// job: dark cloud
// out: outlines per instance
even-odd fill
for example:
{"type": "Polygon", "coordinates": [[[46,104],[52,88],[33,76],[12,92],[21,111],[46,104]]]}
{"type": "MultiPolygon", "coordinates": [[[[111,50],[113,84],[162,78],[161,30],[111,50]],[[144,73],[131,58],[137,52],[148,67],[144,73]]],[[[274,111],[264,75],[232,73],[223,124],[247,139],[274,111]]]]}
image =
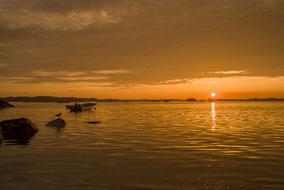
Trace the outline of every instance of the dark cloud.
{"type": "MultiPolygon", "coordinates": [[[[30,77],[34,72],[39,70],[47,72],[86,72],[98,70],[125,70],[130,72],[108,77],[105,81],[121,84],[140,83],[152,84],[166,82],[188,81],[193,78],[220,77],[227,77],[219,71],[248,71],[240,75],[255,76],[284,76],[284,70],[284,24],[284,1],[278,0],[249,0],[245,1],[233,0],[156,0],[106,0],[102,1],[84,0],[25,0],[0,0],[0,61],[2,77],[30,77]]],[[[63,79],[34,76],[32,80],[22,80],[29,82],[56,82],[63,79]]],[[[84,81],[94,82],[92,76],[87,75],[84,81]]]]}

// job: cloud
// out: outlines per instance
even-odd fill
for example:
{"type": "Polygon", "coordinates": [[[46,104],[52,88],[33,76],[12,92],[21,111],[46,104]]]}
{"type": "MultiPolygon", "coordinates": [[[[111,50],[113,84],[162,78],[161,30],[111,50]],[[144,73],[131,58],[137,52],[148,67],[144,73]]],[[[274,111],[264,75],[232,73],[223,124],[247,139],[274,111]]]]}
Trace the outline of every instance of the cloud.
{"type": "Polygon", "coordinates": [[[12,77],[0,77],[0,78],[3,82],[5,80],[6,83],[14,83],[12,84],[19,83],[24,83],[30,81],[34,79],[33,77],[23,77],[25,76],[20,77],[16,77],[10,76],[12,77]]]}
{"type": "Polygon", "coordinates": [[[59,76],[70,77],[83,76],[87,74],[87,72],[82,72],[84,71],[79,72],[75,72],[61,71],[49,71],[37,70],[32,72],[32,76],[39,77],[50,77],[54,76],[61,77],[59,76]]]}
{"type": "Polygon", "coordinates": [[[98,77],[84,76],[82,77],[59,77],[58,79],[62,80],[63,81],[77,82],[82,81],[91,81],[104,80],[108,79],[108,77],[96,76],[98,77]]]}
{"type": "Polygon", "coordinates": [[[86,81],[95,81],[100,77],[108,77],[99,79],[121,86],[140,84],[172,84],[185,83],[189,80],[212,77],[251,76],[284,76],[283,53],[284,44],[283,35],[284,1],[273,1],[273,6],[268,6],[265,0],[237,1],[204,0],[200,1],[186,0],[151,0],[106,0],[102,1],[80,0],[0,0],[0,62],[5,63],[6,67],[0,66],[2,76],[6,78],[21,77],[30,77],[22,82],[40,83],[65,81],[69,83],[75,83],[81,77],[86,81]],[[226,9],[221,8],[226,4],[226,9]]]}
{"type": "Polygon", "coordinates": [[[176,84],[191,83],[189,82],[193,79],[187,78],[183,78],[181,79],[174,79],[158,82],[157,81],[156,85],[169,85],[176,84]]]}
{"type": "Polygon", "coordinates": [[[118,70],[102,70],[92,71],[92,73],[99,74],[125,74],[130,73],[130,71],[121,69],[116,69],[118,70]]]}
{"type": "Polygon", "coordinates": [[[208,73],[213,74],[228,75],[238,75],[249,74],[249,72],[245,70],[234,71],[232,70],[230,71],[220,71],[210,72],[208,73]]]}
{"type": "Polygon", "coordinates": [[[4,11],[0,11],[0,16],[2,23],[6,24],[7,28],[14,29],[21,29],[37,27],[46,30],[54,30],[61,31],[70,30],[77,31],[82,30],[91,26],[95,24],[100,24],[115,23],[119,22],[121,18],[116,16],[112,15],[111,11],[105,10],[78,11],[72,11],[60,13],[61,12],[43,12],[27,10],[17,10],[12,13],[4,11]]]}
{"type": "Polygon", "coordinates": [[[27,29],[40,29],[48,31],[79,31],[90,28],[93,26],[99,26],[107,24],[112,24],[120,22],[128,13],[126,9],[122,6],[123,4],[116,3],[114,4],[108,1],[102,2],[94,2],[87,0],[60,0],[62,1],[52,0],[47,1],[43,0],[28,0],[24,1],[18,0],[0,0],[0,27],[4,27],[8,29],[16,30],[27,29]]]}
{"type": "Polygon", "coordinates": [[[75,83],[86,82],[98,84],[98,81],[103,81],[109,85],[110,83],[113,84],[116,82],[110,80],[115,80],[115,76],[111,78],[105,75],[116,74],[126,74],[130,72],[126,70],[107,70],[85,71],[56,71],[40,70],[36,70],[19,77],[14,75],[10,76],[4,76],[6,77],[1,76],[0,79],[4,79],[8,83],[23,83],[21,84],[28,83],[56,83],[60,82],[75,83]]]}
{"type": "Polygon", "coordinates": [[[101,76],[93,74],[92,72],[86,71],[49,71],[37,70],[39,71],[34,71],[28,76],[32,78],[33,79],[25,80],[23,81],[30,83],[34,82],[38,83],[53,82],[51,83],[62,82],[76,83],[81,82],[92,82],[103,81],[107,81],[109,78],[105,76],[101,76]]]}

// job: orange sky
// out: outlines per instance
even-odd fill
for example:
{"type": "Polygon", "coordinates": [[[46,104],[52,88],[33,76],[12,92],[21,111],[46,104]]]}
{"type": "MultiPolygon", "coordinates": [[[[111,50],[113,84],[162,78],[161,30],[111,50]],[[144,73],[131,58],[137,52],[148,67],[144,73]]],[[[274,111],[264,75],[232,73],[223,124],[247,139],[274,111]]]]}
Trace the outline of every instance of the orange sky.
{"type": "Polygon", "coordinates": [[[60,83],[56,84],[52,83],[42,85],[32,84],[20,86],[17,85],[3,84],[4,88],[7,86],[7,90],[2,92],[2,96],[18,95],[25,96],[43,95],[62,96],[91,97],[104,98],[128,98],[132,99],[139,98],[181,98],[183,99],[191,97],[202,99],[209,98],[211,92],[217,92],[217,98],[250,98],[257,97],[261,98],[274,97],[284,97],[284,77],[276,77],[272,78],[264,77],[232,77],[230,78],[208,78],[198,79],[179,84],[167,84],[145,85],[122,86],[118,87],[114,86],[101,86],[99,87],[90,83],[83,82],[74,84],[75,83],[60,83]],[[25,90],[27,89],[33,89],[31,90],[25,90]]]}
{"type": "Polygon", "coordinates": [[[146,0],[124,0],[120,1],[112,0],[105,1],[71,0],[50,1],[42,0],[13,0],[0,2],[0,96],[32,96],[41,95],[91,97],[106,98],[186,98],[190,97],[207,98],[211,91],[216,91],[219,98],[283,97],[284,97],[284,24],[284,1],[274,0],[250,0],[246,1],[232,0],[177,0],[173,1],[163,0],[150,1],[146,0]]]}

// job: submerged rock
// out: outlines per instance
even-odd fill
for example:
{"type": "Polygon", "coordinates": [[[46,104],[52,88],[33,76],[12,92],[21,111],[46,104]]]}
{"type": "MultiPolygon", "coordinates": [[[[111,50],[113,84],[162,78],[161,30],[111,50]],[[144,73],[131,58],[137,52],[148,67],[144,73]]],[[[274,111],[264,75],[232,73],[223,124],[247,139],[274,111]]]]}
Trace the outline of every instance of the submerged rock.
{"type": "Polygon", "coordinates": [[[62,118],[58,118],[56,119],[51,121],[46,124],[46,126],[60,128],[62,128],[66,126],[66,124],[65,120],[61,119],[62,118]]]}
{"type": "Polygon", "coordinates": [[[86,122],[84,123],[91,124],[97,124],[102,122],[98,121],[88,121],[90,122],[86,122]]]}
{"type": "Polygon", "coordinates": [[[13,105],[5,101],[0,99],[0,109],[8,108],[13,107],[15,107],[13,105]]]}
{"type": "Polygon", "coordinates": [[[35,135],[38,131],[38,129],[34,123],[28,119],[24,118],[21,118],[17,119],[7,120],[0,122],[0,127],[2,131],[3,138],[6,139],[28,139],[35,135]]]}

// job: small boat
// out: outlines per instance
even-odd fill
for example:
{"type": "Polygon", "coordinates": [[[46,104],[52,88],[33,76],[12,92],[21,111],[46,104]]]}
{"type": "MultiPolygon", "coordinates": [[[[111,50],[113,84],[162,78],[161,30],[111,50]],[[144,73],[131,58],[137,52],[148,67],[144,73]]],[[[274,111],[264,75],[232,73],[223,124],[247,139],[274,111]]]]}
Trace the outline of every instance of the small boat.
{"type": "Polygon", "coordinates": [[[81,106],[82,111],[89,111],[93,109],[96,105],[95,103],[86,103],[84,104],[79,104],[80,108],[81,106]]]}
{"type": "Polygon", "coordinates": [[[72,112],[75,112],[88,111],[92,110],[96,105],[95,103],[89,103],[79,104],[75,103],[74,105],[66,105],[66,109],[72,112]]]}

